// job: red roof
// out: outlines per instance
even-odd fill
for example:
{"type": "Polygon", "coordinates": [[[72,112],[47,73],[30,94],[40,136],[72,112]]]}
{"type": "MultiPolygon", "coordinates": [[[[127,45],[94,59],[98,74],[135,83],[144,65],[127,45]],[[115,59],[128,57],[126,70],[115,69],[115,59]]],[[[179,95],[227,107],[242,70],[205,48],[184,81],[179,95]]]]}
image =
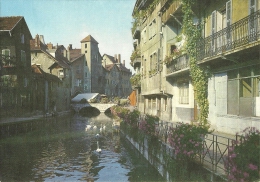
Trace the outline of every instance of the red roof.
{"type": "Polygon", "coordinates": [[[89,35],[86,37],[82,40],[81,39],[81,43],[86,42],[93,42],[98,44],[98,42],[90,35],[89,35]]]}
{"type": "Polygon", "coordinates": [[[0,17],[0,30],[8,31],[9,29],[9,31],[13,29],[16,25],[23,17],[21,16],[13,16],[9,17],[0,17]]]}

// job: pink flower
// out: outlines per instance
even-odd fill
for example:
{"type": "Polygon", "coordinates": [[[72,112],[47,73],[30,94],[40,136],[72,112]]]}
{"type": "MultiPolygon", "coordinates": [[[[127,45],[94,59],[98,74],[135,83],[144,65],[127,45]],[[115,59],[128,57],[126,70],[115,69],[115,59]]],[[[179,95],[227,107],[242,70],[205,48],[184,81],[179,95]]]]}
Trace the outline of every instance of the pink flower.
{"type": "Polygon", "coordinates": [[[249,166],[249,169],[253,170],[257,170],[258,168],[258,166],[251,164],[249,164],[248,168],[249,166]]]}
{"type": "Polygon", "coordinates": [[[249,174],[246,172],[243,173],[243,174],[245,178],[249,177],[249,174]]]}

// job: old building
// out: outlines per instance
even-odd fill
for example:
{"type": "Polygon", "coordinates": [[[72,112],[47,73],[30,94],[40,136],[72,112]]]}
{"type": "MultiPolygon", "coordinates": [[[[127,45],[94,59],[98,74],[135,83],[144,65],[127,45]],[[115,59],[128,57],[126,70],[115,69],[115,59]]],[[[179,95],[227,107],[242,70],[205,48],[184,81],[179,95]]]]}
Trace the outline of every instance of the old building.
{"type": "Polygon", "coordinates": [[[5,112],[10,112],[13,114],[19,114],[32,111],[32,105],[31,98],[32,100],[31,73],[31,65],[30,44],[30,40],[32,37],[29,29],[23,16],[13,16],[11,17],[0,17],[0,50],[1,56],[0,61],[2,65],[1,82],[0,100],[1,114],[5,112]]]}
{"type": "MultiPolygon", "coordinates": [[[[235,134],[246,127],[253,126],[260,128],[259,111],[259,66],[260,62],[259,31],[259,0],[247,0],[243,1],[235,0],[206,1],[202,0],[193,1],[191,8],[193,15],[190,19],[194,30],[202,26],[201,38],[192,49],[196,52],[196,56],[195,61],[199,68],[208,72],[207,89],[206,98],[209,105],[209,111],[207,119],[211,127],[219,131],[235,134]]],[[[132,31],[134,42],[134,50],[131,57],[132,65],[140,76],[141,80],[141,84],[137,88],[138,107],[142,112],[157,115],[162,119],[174,122],[178,121],[189,122],[198,121],[201,110],[196,99],[197,92],[194,88],[194,79],[191,75],[190,58],[189,52],[186,48],[189,37],[184,33],[183,26],[188,23],[184,21],[183,0],[178,0],[172,1],[168,0],[154,1],[147,1],[137,0],[133,12],[134,21],[132,31]]]]}
{"type": "Polygon", "coordinates": [[[85,57],[86,65],[84,73],[85,73],[86,78],[84,81],[85,92],[98,93],[103,93],[103,86],[102,82],[103,78],[102,67],[102,58],[99,51],[98,42],[90,35],[89,35],[82,40],[81,41],[81,52],[85,57]]]}
{"type": "Polygon", "coordinates": [[[130,70],[125,67],[125,62],[121,63],[121,55],[116,53],[114,57],[107,54],[103,54],[102,66],[104,67],[105,73],[105,83],[104,81],[105,89],[105,94],[109,96],[127,97],[131,92],[132,91],[130,82],[130,78],[132,74],[130,70]]]}
{"type": "Polygon", "coordinates": [[[205,12],[204,38],[198,44],[199,54],[198,65],[205,67],[209,67],[212,74],[208,82],[209,117],[208,118],[211,123],[212,127],[219,131],[234,133],[240,131],[249,126],[260,128],[260,41],[260,0],[247,0],[243,1],[237,0],[223,0],[214,2],[208,3],[205,12]]]}
{"type": "Polygon", "coordinates": [[[47,88],[46,90],[48,96],[46,101],[45,99],[45,111],[54,110],[50,107],[55,107],[56,111],[62,111],[69,110],[69,105],[71,94],[71,70],[68,59],[64,55],[64,51],[66,55],[66,49],[64,49],[64,46],[58,46],[54,47],[51,43],[45,44],[43,35],[36,35],[34,40],[33,38],[30,43],[31,49],[31,65],[37,65],[42,70],[46,73],[50,73],[50,74],[54,75],[62,81],[56,86],[50,80],[49,82],[45,81],[47,85],[45,86],[48,88],[48,84],[52,84],[52,88],[49,93],[47,88]]]}

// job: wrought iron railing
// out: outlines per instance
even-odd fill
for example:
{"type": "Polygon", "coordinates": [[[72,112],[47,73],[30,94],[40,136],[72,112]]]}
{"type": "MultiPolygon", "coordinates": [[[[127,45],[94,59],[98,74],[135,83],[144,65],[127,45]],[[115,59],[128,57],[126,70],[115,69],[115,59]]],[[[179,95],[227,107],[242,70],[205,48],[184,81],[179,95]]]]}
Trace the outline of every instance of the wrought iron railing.
{"type": "Polygon", "coordinates": [[[9,56],[0,54],[0,61],[1,61],[0,65],[1,63],[3,67],[12,67],[16,66],[16,58],[13,56],[9,56]]]}
{"type": "Polygon", "coordinates": [[[174,59],[168,64],[167,65],[167,74],[170,74],[177,71],[184,69],[189,67],[189,58],[187,54],[185,54],[181,55],[181,56],[174,59]]]}
{"type": "MultiPolygon", "coordinates": [[[[204,140],[203,143],[203,147],[201,153],[197,154],[197,161],[201,163],[206,168],[213,172],[218,174],[224,178],[226,178],[224,176],[230,172],[224,167],[225,162],[228,162],[226,157],[227,157],[229,150],[234,144],[236,140],[241,140],[241,137],[237,136],[232,138],[219,135],[212,133],[206,135],[204,140]]],[[[178,125],[179,124],[165,121],[159,121],[158,125],[156,127],[156,131],[160,140],[165,143],[168,143],[168,138],[172,128],[178,127],[178,125]]]]}
{"type": "Polygon", "coordinates": [[[238,48],[238,47],[246,45],[252,43],[259,40],[260,38],[260,10],[259,10],[250,15],[219,31],[210,36],[198,41],[197,46],[197,61],[202,60],[205,58],[209,58],[213,56],[220,55],[226,52],[231,51],[238,48]]]}

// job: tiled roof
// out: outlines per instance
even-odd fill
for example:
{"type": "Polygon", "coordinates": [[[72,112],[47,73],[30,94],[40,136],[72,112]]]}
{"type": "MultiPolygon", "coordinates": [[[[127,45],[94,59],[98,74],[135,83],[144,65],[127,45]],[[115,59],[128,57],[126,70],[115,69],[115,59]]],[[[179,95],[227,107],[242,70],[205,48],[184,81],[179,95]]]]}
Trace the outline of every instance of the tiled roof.
{"type": "Polygon", "coordinates": [[[31,51],[36,50],[46,50],[47,46],[41,42],[39,40],[40,44],[39,42],[38,45],[35,45],[35,39],[31,39],[30,42],[30,47],[31,51]]]}
{"type": "Polygon", "coordinates": [[[69,50],[70,56],[70,60],[68,61],[72,61],[84,55],[82,54],[81,53],[81,49],[71,49],[69,50]]]}
{"type": "Polygon", "coordinates": [[[36,65],[35,64],[31,66],[33,74],[35,74],[38,78],[45,79],[49,81],[53,81],[60,82],[62,81],[56,76],[45,72],[40,68],[36,65]]]}
{"type": "Polygon", "coordinates": [[[81,39],[81,43],[84,42],[93,42],[98,44],[98,42],[90,35],[89,35],[86,37],[82,40],[81,39]]]}
{"type": "Polygon", "coordinates": [[[114,63],[116,63],[116,61],[114,57],[107,54],[103,54],[105,55],[114,63]]]}
{"type": "Polygon", "coordinates": [[[109,71],[114,67],[114,64],[109,64],[105,66],[105,69],[109,71]]]}
{"type": "Polygon", "coordinates": [[[0,17],[0,30],[7,31],[9,31],[13,29],[16,25],[23,17],[24,16],[11,16],[9,17],[0,17]]]}
{"type": "Polygon", "coordinates": [[[122,71],[127,72],[131,72],[130,69],[126,68],[123,64],[117,64],[118,68],[122,71]]]}

